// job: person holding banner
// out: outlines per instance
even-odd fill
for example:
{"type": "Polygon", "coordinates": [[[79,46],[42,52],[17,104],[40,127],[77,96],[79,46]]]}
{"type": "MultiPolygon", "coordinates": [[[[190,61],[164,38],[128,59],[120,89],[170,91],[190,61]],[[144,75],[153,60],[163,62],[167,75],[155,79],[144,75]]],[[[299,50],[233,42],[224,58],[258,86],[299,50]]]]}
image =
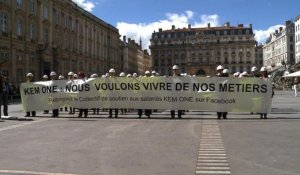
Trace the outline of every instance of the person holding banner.
{"type": "MultiPolygon", "coordinates": [[[[34,77],[32,73],[28,73],[27,76],[27,82],[31,83],[34,82],[33,77],[34,77]]],[[[25,117],[30,117],[30,113],[32,117],[35,117],[36,115],[36,111],[27,111],[25,117]]]]}
{"type": "MultiPolygon", "coordinates": [[[[111,68],[109,71],[108,76],[114,78],[115,76],[115,69],[111,68]]],[[[112,118],[112,115],[113,111],[112,113],[113,109],[111,108],[109,110],[109,114],[108,118],[112,118]]],[[[114,109],[115,111],[115,118],[119,117],[118,116],[118,109],[116,108],[114,109]]]]}
{"type": "MultiPolygon", "coordinates": [[[[219,65],[216,70],[217,70],[217,76],[220,77],[229,77],[229,73],[228,69],[224,69],[222,65],[219,65]]],[[[227,114],[229,113],[225,112],[217,112],[218,119],[222,119],[220,118],[223,117],[223,119],[227,119],[227,114]]]]}
{"type": "MultiPolygon", "coordinates": [[[[56,72],[52,71],[50,74],[50,78],[52,82],[53,81],[56,80],[56,76],[57,76],[56,72]]],[[[59,115],[59,109],[53,109],[52,112],[52,114],[53,112],[52,117],[58,117],[59,115]]]]}
{"type": "MultiPolygon", "coordinates": [[[[179,66],[178,65],[174,65],[172,68],[173,72],[173,77],[176,77],[181,76],[179,70],[179,66]]],[[[183,110],[178,110],[178,117],[180,120],[183,113],[183,110]]],[[[174,119],[175,117],[175,110],[171,110],[171,118],[174,119]]]]}
{"type": "MultiPolygon", "coordinates": [[[[262,67],[260,71],[261,73],[261,79],[266,80],[264,81],[268,81],[268,75],[267,68],[266,67],[262,67]]],[[[267,113],[260,113],[260,118],[263,119],[267,119],[267,113]]],[[[272,87],[272,99],[274,95],[274,90],[272,87]]]]}
{"type": "MultiPolygon", "coordinates": [[[[48,75],[45,74],[45,76],[44,74],[42,80],[44,81],[48,81],[48,75]]],[[[44,110],[43,114],[48,114],[49,112],[49,110],[44,110]]]]}
{"type": "MultiPolygon", "coordinates": [[[[71,84],[74,82],[74,74],[72,71],[68,73],[68,79],[71,84]]],[[[69,111],[70,116],[71,114],[75,114],[75,109],[73,107],[69,107],[70,113],[69,111]]]]}
{"type": "MultiPolygon", "coordinates": [[[[84,114],[85,119],[88,115],[88,109],[86,108],[82,109],[81,107],[79,110],[79,117],[78,115],[79,118],[83,116],[81,115],[84,114]]],[[[79,79],[80,79],[84,82],[82,83],[86,83],[85,75],[84,72],[80,72],[78,73],[79,79]]]]}

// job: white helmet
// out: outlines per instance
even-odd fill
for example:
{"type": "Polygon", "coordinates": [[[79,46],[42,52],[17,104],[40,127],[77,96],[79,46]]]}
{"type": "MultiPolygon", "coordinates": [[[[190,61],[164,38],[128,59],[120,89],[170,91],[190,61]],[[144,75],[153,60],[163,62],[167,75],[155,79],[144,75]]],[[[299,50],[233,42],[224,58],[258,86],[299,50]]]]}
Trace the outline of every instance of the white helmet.
{"type": "Polygon", "coordinates": [[[50,76],[56,76],[57,75],[56,72],[52,71],[50,74],[50,76]]]}
{"type": "Polygon", "coordinates": [[[137,77],[138,76],[137,73],[133,73],[133,77],[137,77]]]}
{"type": "Polygon", "coordinates": [[[156,71],[153,70],[151,73],[155,75],[156,75],[156,71]]]}
{"type": "Polygon", "coordinates": [[[229,70],[228,69],[224,69],[222,73],[224,74],[228,74],[229,72],[229,70]]]}
{"type": "Polygon", "coordinates": [[[121,77],[125,77],[126,76],[124,72],[121,72],[119,76],[121,77]]]}
{"type": "Polygon", "coordinates": [[[43,79],[48,79],[48,76],[47,75],[43,75],[43,79]]]}
{"type": "Polygon", "coordinates": [[[132,75],[131,74],[127,74],[127,77],[132,77],[132,75]]]}
{"type": "Polygon", "coordinates": [[[145,71],[145,73],[146,75],[151,73],[149,72],[151,71],[146,70],[148,71],[145,71]]]}
{"type": "Polygon", "coordinates": [[[105,76],[108,77],[109,77],[109,73],[106,73],[105,76]]]}
{"type": "Polygon", "coordinates": [[[73,72],[69,72],[68,75],[69,76],[74,76],[74,73],[73,72]]]}
{"type": "Polygon", "coordinates": [[[177,65],[173,65],[172,69],[175,70],[179,69],[179,66],[177,65]]]}
{"type": "Polygon", "coordinates": [[[268,71],[267,70],[267,68],[265,67],[261,67],[260,72],[268,71]]]}
{"type": "Polygon", "coordinates": [[[28,73],[27,76],[28,77],[33,77],[33,74],[32,73],[28,73]]]}
{"type": "Polygon", "coordinates": [[[106,75],[102,75],[101,78],[106,78],[106,75]]]}
{"type": "Polygon", "coordinates": [[[75,73],[73,77],[75,78],[78,78],[78,75],[76,74],[75,73]]]}
{"type": "Polygon", "coordinates": [[[57,79],[61,80],[65,78],[64,77],[63,75],[59,75],[59,78],[57,79]]]}
{"type": "Polygon", "coordinates": [[[109,71],[109,73],[115,73],[115,69],[111,68],[109,71]]]}
{"type": "Polygon", "coordinates": [[[215,69],[218,70],[223,70],[224,69],[222,65],[220,65],[215,69]]]}
{"type": "Polygon", "coordinates": [[[97,73],[93,74],[89,77],[92,78],[97,78],[99,76],[96,74],[97,73]]]}
{"type": "Polygon", "coordinates": [[[253,72],[257,71],[257,69],[254,65],[251,69],[251,72],[253,72]]]}

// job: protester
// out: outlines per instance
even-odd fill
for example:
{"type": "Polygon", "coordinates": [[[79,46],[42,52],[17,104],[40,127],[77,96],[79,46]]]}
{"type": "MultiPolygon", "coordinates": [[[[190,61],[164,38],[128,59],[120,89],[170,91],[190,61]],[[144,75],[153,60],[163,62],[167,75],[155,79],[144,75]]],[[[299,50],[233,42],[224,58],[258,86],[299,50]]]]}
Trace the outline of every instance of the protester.
{"type": "MultiPolygon", "coordinates": [[[[86,117],[88,116],[88,109],[86,108],[80,108],[79,111],[79,115],[78,116],[79,118],[82,117],[83,113],[85,118],[86,117]]],[[[79,79],[83,80],[82,81],[82,83],[86,83],[86,78],[84,72],[80,72],[82,71],[78,72],[78,75],[79,79]]]]}
{"type": "MultiPolygon", "coordinates": [[[[27,76],[27,83],[33,83],[34,81],[34,75],[32,73],[28,73],[27,76]]],[[[27,111],[25,117],[31,117],[29,116],[35,117],[36,115],[36,111],[27,111]]]]}
{"type": "MultiPolygon", "coordinates": [[[[51,81],[55,81],[56,80],[56,76],[57,76],[56,72],[52,71],[50,74],[50,77],[51,81]]],[[[58,117],[59,115],[59,109],[53,109],[52,112],[52,117],[58,117]]]]}
{"type": "MultiPolygon", "coordinates": [[[[115,74],[116,72],[114,68],[111,68],[109,71],[109,72],[108,76],[112,78],[115,78],[115,74]]],[[[112,116],[113,110],[111,107],[109,110],[109,116],[107,117],[111,118],[112,116]]],[[[118,116],[118,109],[117,108],[113,109],[115,110],[115,118],[119,117],[118,116]]]]}
{"type": "MultiPolygon", "coordinates": [[[[176,77],[180,77],[181,75],[180,76],[179,66],[178,65],[174,65],[172,68],[173,72],[173,75],[171,76],[176,77]]],[[[171,110],[170,112],[171,114],[171,118],[174,119],[175,117],[175,110],[171,110]]],[[[182,115],[183,111],[184,110],[178,110],[178,117],[180,120],[182,115]]]]}
{"type": "MultiPolygon", "coordinates": [[[[268,76],[267,68],[266,67],[262,67],[260,71],[261,73],[261,79],[266,80],[264,81],[268,81],[269,77],[268,76]]],[[[261,120],[262,119],[267,119],[267,113],[260,113],[261,120]]],[[[271,95],[272,99],[274,95],[274,90],[272,87],[272,97],[271,95]]]]}

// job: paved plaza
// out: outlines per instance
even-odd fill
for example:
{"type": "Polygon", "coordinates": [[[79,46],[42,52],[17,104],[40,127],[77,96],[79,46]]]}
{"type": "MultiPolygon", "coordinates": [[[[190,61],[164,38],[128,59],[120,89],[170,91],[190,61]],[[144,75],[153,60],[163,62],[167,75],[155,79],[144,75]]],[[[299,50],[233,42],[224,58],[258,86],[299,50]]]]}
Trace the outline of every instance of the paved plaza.
{"type": "Polygon", "coordinates": [[[51,114],[46,115],[39,111],[36,118],[25,118],[33,120],[24,120],[25,113],[21,110],[21,103],[10,103],[9,108],[9,114],[19,120],[4,120],[0,122],[0,174],[11,175],[36,174],[40,175],[57,173],[62,175],[67,174],[118,175],[173,175],[208,174],[257,175],[300,175],[300,169],[300,97],[295,97],[293,91],[276,91],[273,99],[272,112],[268,115],[269,119],[260,119],[257,114],[243,113],[229,113],[227,120],[216,120],[216,112],[191,111],[187,112],[182,119],[170,119],[170,111],[155,111],[149,120],[144,116],[140,120],[135,111],[124,115],[119,115],[119,118],[108,118],[108,112],[102,112],[98,115],[90,114],[88,118],[78,118],[77,114],[71,115],[66,112],[61,112],[59,118],[50,118],[51,114]]]}

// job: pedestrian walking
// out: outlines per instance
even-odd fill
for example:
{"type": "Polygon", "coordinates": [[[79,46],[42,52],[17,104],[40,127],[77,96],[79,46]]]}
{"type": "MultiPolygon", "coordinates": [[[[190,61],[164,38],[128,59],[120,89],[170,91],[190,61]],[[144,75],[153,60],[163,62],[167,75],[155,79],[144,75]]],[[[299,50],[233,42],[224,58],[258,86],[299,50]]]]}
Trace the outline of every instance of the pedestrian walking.
{"type": "Polygon", "coordinates": [[[297,89],[299,84],[299,80],[298,77],[295,77],[294,80],[293,85],[294,83],[293,89],[294,87],[295,97],[299,96],[298,95],[297,92],[298,90],[297,89]]]}
{"type": "Polygon", "coordinates": [[[7,81],[7,78],[3,76],[0,76],[0,118],[1,116],[1,106],[3,106],[3,114],[4,116],[8,116],[8,95],[10,90],[8,89],[10,89],[9,85],[7,81]]]}

